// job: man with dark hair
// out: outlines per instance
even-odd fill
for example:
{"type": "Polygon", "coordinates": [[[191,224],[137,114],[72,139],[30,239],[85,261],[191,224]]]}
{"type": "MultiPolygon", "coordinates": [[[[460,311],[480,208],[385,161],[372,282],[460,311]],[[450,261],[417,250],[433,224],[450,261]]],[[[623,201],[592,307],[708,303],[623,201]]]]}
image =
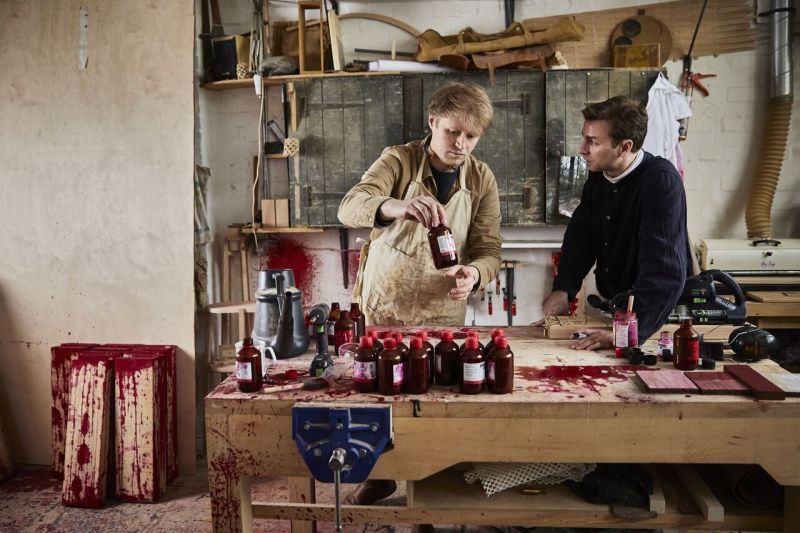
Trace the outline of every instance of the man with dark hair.
{"type": "MultiPolygon", "coordinates": [[[[640,343],[645,341],[663,325],[680,295],[691,264],[686,225],[686,203],[684,187],[677,171],[669,161],[641,150],[647,130],[647,112],[643,105],[628,97],[619,96],[587,106],[582,112],[584,117],[580,155],[585,159],[589,172],[580,203],[574,212],[564,236],[561,259],[552,292],[542,303],[544,316],[567,314],[569,303],[580,289],[583,280],[594,263],[597,289],[601,296],[610,299],[619,294],[629,292],[634,295],[634,310],[638,317],[640,343]]],[[[594,349],[614,347],[610,330],[584,330],[589,335],[572,346],[576,349],[594,349]]]]}

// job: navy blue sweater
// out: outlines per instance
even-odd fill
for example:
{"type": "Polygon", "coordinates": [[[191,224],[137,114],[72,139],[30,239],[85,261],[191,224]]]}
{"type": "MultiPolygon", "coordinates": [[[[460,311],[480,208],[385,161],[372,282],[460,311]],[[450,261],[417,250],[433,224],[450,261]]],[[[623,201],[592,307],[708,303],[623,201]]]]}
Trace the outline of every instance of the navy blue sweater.
{"type": "Polygon", "coordinates": [[[596,261],[595,278],[599,293],[607,299],[631,289],[635,297],[634,308],[639,322],[639,343],[644,342],[664,324],[681,293],[691,264],[686,225],[686,203],[684,187],[677,171],[669,161],[645,152],[642,162],[636,169],[615,184],[610,183],[601,172],[590,172],[579,203],[566,230],[562,247],[562,256],[553,289],[566,291],[571,299],[580,289],[583,279],[596,261]]]}

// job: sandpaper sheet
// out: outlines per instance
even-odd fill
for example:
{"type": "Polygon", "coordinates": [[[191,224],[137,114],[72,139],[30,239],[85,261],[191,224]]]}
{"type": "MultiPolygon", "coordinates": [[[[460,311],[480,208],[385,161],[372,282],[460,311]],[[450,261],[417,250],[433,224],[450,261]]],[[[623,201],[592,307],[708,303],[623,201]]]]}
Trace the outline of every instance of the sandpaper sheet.
{"type": "Polygon", "coordinates": [[[677,370],[637,370],[636,374],[642,381],[649,392],[660,393],[698,393],[699,390],[695,383],[686,376],[683,371],[677,370]]]}
{"type": "Polygon", "coordinates": [[[706,371],[697,371],[693,372],[686,372],[686,376],[693,381],[703,394],[750,394],[750,389],[731,375],[723,371],[710,372],[706,371]]]}

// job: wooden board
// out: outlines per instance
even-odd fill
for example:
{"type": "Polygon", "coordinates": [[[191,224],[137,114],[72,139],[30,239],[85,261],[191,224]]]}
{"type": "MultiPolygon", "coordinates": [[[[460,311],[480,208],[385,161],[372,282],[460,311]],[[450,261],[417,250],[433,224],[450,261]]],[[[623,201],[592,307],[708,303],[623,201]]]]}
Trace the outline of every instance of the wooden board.
{"type": "Polygon", "coordinates": [[[750,389],[731,375],[723,371],[714,372],[700,371],[695,372],[686,372],[685,375],[692,380],[702,393],[707,394],[745,394],[750,393],[750,389]]]}
{"type": "Polygon", "coordinates": [[[705,517],[710,522],[722,522],[725,517],[724,508],[708,486],[703,480],[692,465],[674,465],[674,469],[686,489],[705,517]]]}
{"type": "Polygon", "coordinates": [[[658,393],[696,393],[700,391],[692,380],[687,377],[683,371],[675,370],[665,370],[637,370],[635,373],[642,381],[649,392],[658,393]]]}
{"type": "Polygon", "coordinates": [[[775,372],[775,373],[762,374],[764,377],[779,387],[789,396],[800,396],[800,374],[784,373],[779,373],[775,372]]]}
{"type": "Polygon", "coordinates": [[[724,370],[735,377],[752,390],[755,397],[761,400],[784,400],[787,394],[779,387],[767,379],[753,367],[746,365],[725,365],[724,370]]]}
{"type": "Polygon", "coordinates": [[[749,291],[745,293],[747,297],[758,302],[781,303],[800,303],[800,291],[749,291]]]}

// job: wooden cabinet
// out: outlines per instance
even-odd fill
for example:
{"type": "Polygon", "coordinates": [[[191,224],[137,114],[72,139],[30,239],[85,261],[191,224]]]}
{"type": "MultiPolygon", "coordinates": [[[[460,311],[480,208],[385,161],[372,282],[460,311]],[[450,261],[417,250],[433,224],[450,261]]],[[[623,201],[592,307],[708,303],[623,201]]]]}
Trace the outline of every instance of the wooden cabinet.
{"type": "Polygon", "coordinates": [[[422,138],[430,132],[427,123],[427,104],[434,91],[448,82],[466,80],[484,87],[492,100],[495,112],[494,122],[475,147],[474,156],[488,164],[496,176],[501,204],[502,224],[506,226],[524,226],[565,223],[566,219],[558,213],[559,198],[579,195],[582,184],[574,181],[559,183],[561,157],[577,155],[583,119],[580,112],[587,103],[622,94],[644,100],[657,71],[605,70],[542,71],[498,70],[495,85],[491,85],[486,73],[442,74],[416,74],[309,78],[294,82],[294,110],[301,147],[299,161],[290,166],[290,196],[293,226],[340,226],[336,215],[341,199],[386,147],[422,138]]]}

